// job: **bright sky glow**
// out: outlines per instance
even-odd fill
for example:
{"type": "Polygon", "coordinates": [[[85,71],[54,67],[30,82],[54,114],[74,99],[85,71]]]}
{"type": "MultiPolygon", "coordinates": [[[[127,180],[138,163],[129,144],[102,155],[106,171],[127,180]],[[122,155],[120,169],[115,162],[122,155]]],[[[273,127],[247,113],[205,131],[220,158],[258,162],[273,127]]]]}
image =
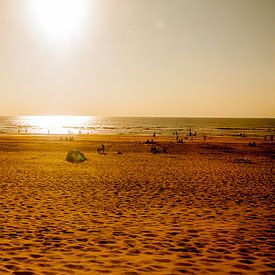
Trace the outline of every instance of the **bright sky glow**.
{"type": "Polygon", "coordinates": [[[41,31],[46,35],[48,39],[56,41],[66,41],[79,36],[81,34],[81,30],[86,14],[86,0],[31,0],[31,11],[34,17],[34,24],[37,24],[41,31]]]}
{"type": "Polygon", "coordinates": [[[275,117],[275,0],[72,0],[0,0],[0,115],[81,115],[114,116],[242,117],[275,117]]]}

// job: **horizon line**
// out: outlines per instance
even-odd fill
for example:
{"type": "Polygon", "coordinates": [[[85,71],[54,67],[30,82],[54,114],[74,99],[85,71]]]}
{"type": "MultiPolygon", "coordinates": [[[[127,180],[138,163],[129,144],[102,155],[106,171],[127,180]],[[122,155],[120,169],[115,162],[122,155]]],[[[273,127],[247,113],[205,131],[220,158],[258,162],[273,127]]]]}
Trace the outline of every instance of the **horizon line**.
{"type": "Polygon", "coordinates": [[[217,119],[221,118],[234,119],[275,119],[275,115],[274,117],[262,117],[264,116],[258,117],[253,117],[244,116],[246,117],[236,116],[149,116],[125,115],[92,115],[84,114],[86,115],[80,114],[76,114],[78,115],[72,114],[16,114],[14,115],[0,115],[0,117],[11,117],[16,116],[20,117],[29,116],[66,116],[85,117],[104,117],[109,118],[107,117],[120,118],[199,118],[210,118],[217,119]]]}

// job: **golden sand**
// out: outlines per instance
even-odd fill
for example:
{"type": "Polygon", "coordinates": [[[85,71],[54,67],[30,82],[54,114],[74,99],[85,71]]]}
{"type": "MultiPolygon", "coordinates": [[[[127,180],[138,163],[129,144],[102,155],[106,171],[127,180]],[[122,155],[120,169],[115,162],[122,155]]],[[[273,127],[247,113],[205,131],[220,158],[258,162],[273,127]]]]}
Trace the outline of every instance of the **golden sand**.
{"type": "Polygon", "coordinates": [[[184,274],[272,274],[274,270],[274,214],[272,204],[274,197],[274,160],[275,146],[269,143],[265,144],[257,140],[258,147],[249,147],[245,139],[237,138],[233,140],[211,139],[205,143],[201,140],[188,141],[183,144],[176,144],[172,137],[156,138],[161,145],[166,145],[168,153],[154,154],[150,152],[151,145],[143,144],[147,137],[91,136],[75,137],[75,141],[60,141],[58,136],[2,136],[0,138],[0,274],[184,274]],[[89,160],[79,164],[72,164],[65,161],[66,153],[73,148],[81,150],[89,160]],[[103,142],[107,154],[98,154],[96,150],[103,142]]]}

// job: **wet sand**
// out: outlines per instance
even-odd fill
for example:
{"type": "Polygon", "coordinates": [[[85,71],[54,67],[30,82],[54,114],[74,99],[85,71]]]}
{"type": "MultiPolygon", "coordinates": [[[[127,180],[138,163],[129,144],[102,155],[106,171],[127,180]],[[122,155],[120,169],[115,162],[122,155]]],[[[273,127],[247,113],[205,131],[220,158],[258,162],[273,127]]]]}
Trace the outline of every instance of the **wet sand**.
{"type": "Polygon", "coordinates": [[[256,139],[209,139],[204,143],[202,139],[177,144],[174,137],[156,137],[161,146],[167,146],[168,153],[154,154],[150,152],[151,145],[143,143],[148,137],[92,136],[77,136],[74,141],[60,141],[58,136],[8,136],[0,135],[0,274],[185,274],[274,274],[275,269],[274,262],[274,164],[275,144],[266,143],[256,140],[258,147],[249,147],[247,143],[256,139]],[[79,164],[72,164],[65,161],[66,153],[73,148],[81,150],[89,160],[79,164]],[[96,150],[103,142],[107,154],[98,154],[96,150]]]}

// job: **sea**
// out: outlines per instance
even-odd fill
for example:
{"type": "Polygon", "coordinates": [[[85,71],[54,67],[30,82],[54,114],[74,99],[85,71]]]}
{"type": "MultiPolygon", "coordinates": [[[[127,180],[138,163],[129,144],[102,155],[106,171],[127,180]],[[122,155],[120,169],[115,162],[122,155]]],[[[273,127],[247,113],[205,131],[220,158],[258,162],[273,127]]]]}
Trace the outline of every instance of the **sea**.
{"type": "Polygon", "coordinates": [[[182,135],[189,135],[190,133],[198,135],[217,136],[229,136],[227,137],[240,136],[261,137],[267,135],[275,135],[275,119],[271,118],[201,118],[167,117],[110,117],[88,116],[72,116],[38,115],[36,116],[0,116],[0,134],[88,134],[141,135],[147,136],[152,134],[167,136],[175,134],[182,135]]]}

